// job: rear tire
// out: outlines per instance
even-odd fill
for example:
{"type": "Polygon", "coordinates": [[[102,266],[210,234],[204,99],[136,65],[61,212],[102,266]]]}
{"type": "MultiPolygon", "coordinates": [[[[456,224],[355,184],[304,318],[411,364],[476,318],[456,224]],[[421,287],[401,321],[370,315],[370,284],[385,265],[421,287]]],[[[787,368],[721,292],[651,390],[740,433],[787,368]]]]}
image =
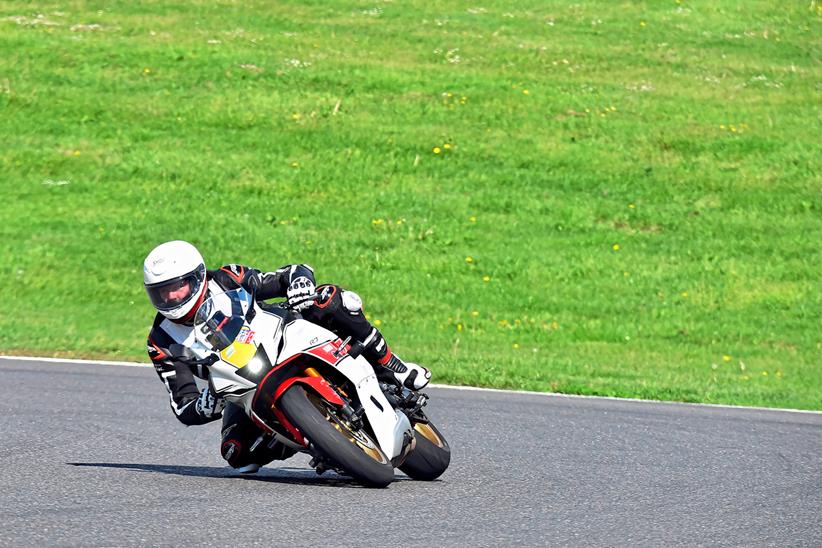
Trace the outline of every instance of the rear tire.
{"type": "Polygon", "coordinates": [[[288,419],[313,446],[320,455],[336,464],[364,485],[374,487],[385,487],[393,481],[394,471],[389,460],[370,436],[361,430],[357,431],[350,428],[345,421],[338,417],[334,406],[312,392],[308,392],[298,384],[294,384],[280,397],[278,405],[288,419]]]}
{"type": "Polygon", "coordinates": [[[431,423],[414,422],[413,426],[415,431],[416,445],[399,469],[414,480],[430,481],[439,477],[449,467],[451,455],[449,444],[435,426],[431,423]]]}

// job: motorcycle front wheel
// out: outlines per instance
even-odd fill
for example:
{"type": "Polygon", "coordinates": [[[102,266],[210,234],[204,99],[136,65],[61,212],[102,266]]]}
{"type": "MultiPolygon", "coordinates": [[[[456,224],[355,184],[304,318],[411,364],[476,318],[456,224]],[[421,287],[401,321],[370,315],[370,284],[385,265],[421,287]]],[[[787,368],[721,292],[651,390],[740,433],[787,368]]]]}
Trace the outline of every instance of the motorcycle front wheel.
{"type": "Polygon", "coordinates": [[[411,478],[416,480],[429,481],[436,479],[449,467],[451,455],[449,445],[444,437],[431,422],[415,422],[413,424],[416,446],[399,468],[403,472],[411,478]]]}
{"type": "Polygon", "coordinates": [[[354,429],[348,422],[338,415],[336,407],[314,393],[306,390],[298,384],[293,384],[281,397],[278,405],[288,419],[323,457],[333,462],[361,483],[371,487],[385,487],[393,481],[394,471],[390,461],[371,437],[361,430],[354,429]]]}

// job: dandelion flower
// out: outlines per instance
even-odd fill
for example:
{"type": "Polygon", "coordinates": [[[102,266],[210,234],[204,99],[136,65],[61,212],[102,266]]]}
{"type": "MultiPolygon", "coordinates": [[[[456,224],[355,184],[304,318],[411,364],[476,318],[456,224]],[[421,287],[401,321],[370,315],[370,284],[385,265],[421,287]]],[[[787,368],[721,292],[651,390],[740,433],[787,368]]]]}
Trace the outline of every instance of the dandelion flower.
{"type": "Polygon", "coordinates": [[[682,292],[681,295],[682,298],[688,298],[689,296],[688,292],[686,291],[684,292],[682,292]]]}
{"type": "Polygon", "coordinates": [[[490,282],[490,277],[486,275],[487,276],[483,276],[483,281],[487,283],[490,282]]]}
{"type": "Polygon", "coordinates": [[[146,67],[146,68],[143,69],[143,73],[145,74],[149,74],[151,73],[151,69],[146,67]]]}
{"type": "Polygon", "coordinates": [[[527,89],[523,89],[522,92],[525,95],[530,95],[530,91],[527,89]]]}
{"type": "Polygon", "coordinates": [[[636,208],[635,204],[629,204],[628,207],[630,209],[634,209],[636,208]]]}
{"type": "Polygon", "coordinates": [[[382,321],[379,319],[375,319],[373,323],[373,324],[375,327],[379,327],[382,325],[382,321]]]}
{"type": "Polygon", "coordinates": [[[476,216],[471,216],[470,218],[469,216],[469,221],[473,223],[475,223],[477,219],[476,216]]]}
{"type": "Polygon", "coordinates": [[[646,22],[644,21],[640,21],[640,27],[644,28],[645,26],[646,28],[646,22]]]}
{"type": "Polygon", "coordinates": [[[443,146],[443,149],[448,150],[452,149],[451,148],[451,145],[449,143],[445,143],[443,146]]]}
{"type": "Polygon", "coordinates": [[[727,363],[731,361],[731,356],[727,355],[723,355],[723,361],[727,363]]]}
{"type": "Polygon", "coordinates": [[[292,162],[291,166],[294,168],[298,168],[299,167],[299,163],[295,161],[296,162],[292,162]]]}
{"type": "Polygon", "coordinates": [[[434,154],[440,154],[441,152],[441,151],[440,147],[434,147],[432,151],[433,151],[434,154]]]}
{"type": "Polygon", "coordinates": [[[458,323],[456,326],[457,331],[459,332],[463,331],[463,325],[462,323],[458,323]]]}
{"type": "Polygon", "coordinates": [[[515,349],[515,350],[520,348],[520,345],[518,343],[514,343],[513,345],[513,349],[515,349]]]}
{"type": "Polygon", "coordinates": [[[475,318],[479,316],[479,312],[475,310],[471,312],[471,316],[475,318]]]}
{"type": "Polygon", "coordinates": [[[468,256],[465,258],[465,262],[470,264],[474,262],[474,259],[470,256],[468,256]]]}
{"type": "Polygon", "coordinates": [[[615,251],[619,251],[620,249],[620,245],[618,244],[613,244],[612,248],[614,252],[615,251]]]}
{"type": "Polygon", "coordinates": [[[380,218],[378,219],[374,219],[372,220],[372,224],[373,226],[377,226],[383,224],[384,222],[384,220],[380,218]]]}

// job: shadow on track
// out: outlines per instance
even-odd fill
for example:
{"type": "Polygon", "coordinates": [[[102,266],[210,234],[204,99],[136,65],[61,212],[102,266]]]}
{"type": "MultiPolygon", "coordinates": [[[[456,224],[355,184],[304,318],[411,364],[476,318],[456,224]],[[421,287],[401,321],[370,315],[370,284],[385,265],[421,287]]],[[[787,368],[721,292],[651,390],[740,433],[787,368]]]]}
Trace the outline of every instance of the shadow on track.
{"type": "MultiPolygon", "coordinates": [[[[130,463],[89,463],[69,462],[65,464],[77,467],[109,468],[183,476],[234,479],[301,485],[328,487],[366,488],[353,479],[339,475],[333,472],[328,472],[322,477],[318,476],[314,471],[303,468],[266,468],[253,475],[242,475],[228,467],[185,466],[154,464],[130,463]]],[[[393,482],[412,481],[408,477],[396,476],[393,482]]]]}

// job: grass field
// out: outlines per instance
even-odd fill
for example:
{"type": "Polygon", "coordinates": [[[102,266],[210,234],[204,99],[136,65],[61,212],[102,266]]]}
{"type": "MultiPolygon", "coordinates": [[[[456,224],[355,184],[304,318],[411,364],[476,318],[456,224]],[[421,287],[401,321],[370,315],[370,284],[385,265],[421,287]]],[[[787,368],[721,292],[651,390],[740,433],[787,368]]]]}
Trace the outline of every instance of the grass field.
{"type": "Polygon", "coordinates": [[[200,248],[211,266],[236,261],[269,270],[297,260],[312,263],[320,279],[348,286],[363,295],[368,313],[401,356],[430,365],[438,382],[647,398],[822,409],[822,251],[822,181],[820,177],[820,25],[822,10],[816,2],[656,1],[639,2],[479,1],[442,3],[394,1],[9,2],[0,3],[0,296],[0,353],[145,360],[144,342],[153,314],[142,287],[141,260],[154,245],[169,239],[188,239],[200,248]]]}

